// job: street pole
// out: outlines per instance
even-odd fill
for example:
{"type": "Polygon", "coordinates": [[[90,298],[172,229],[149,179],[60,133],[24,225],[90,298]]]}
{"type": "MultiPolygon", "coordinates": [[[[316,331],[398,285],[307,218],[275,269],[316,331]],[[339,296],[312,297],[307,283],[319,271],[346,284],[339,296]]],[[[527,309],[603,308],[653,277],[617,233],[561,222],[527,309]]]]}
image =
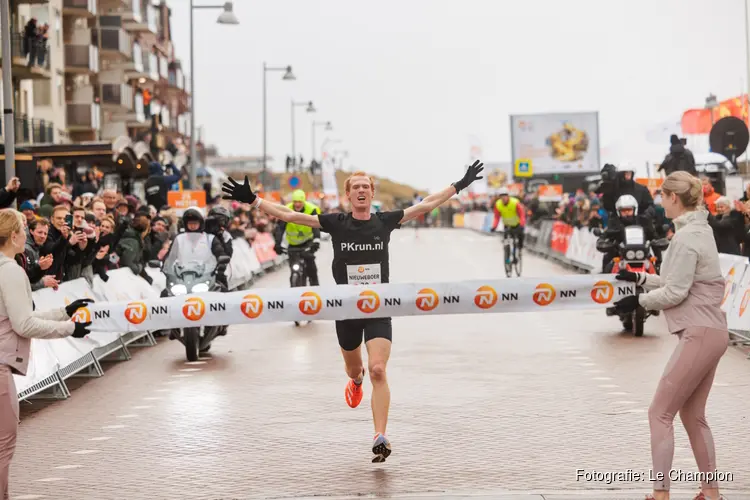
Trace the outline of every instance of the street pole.
{"type": "Polygon", "coordinates": [[[315,151],[316,147],[315,134],[315,128],[316,126],[314,121],[313,120],[312,127],[312,131],[311,135],[312,139],[312,149],[311,162],[315,160],[315,151]]]}
{"type": "MultiPolygon", "coordinates": [[[[745,27],[746,49],[746,64],[747,78],[746,85],[748,86],[747,95],[745,101],[746,108],[749,117],[746,125],[750,124],[750,20],[748,17],[750,14],[750,9],[748,5],[748,0],[744,0],[745,20],[745,27]]],[[[750,152],[746,151],[745,156],[745,162],[747,163],[750,156],[750,152]]]]}
{"type": "Polygon", "coordinates": [[[262,132],[263,138],[262,163],[261,184],[264,185],[265,190],[265,183],[267,168],[267,163],[266,158],[267,154],[266,131],[267,124],[266,103],[266,71],[267,73],[265,61],[263,64],[263,128],[262,132]]]}
{"type": "Polygon", "coordinates": [[[291,102],[291,123],[292,131],[291,129],[292,135],[291,134],[292,141],[292,155],[293,165],[296,160],[295,137],[295,108],[294,99],[291,102]]]}
{"type": "MultiPolygon", "coordinates": [[[[9,0],[0,0],[0,36],[2,39],[2,50],[3,58],[2,71],[3,93],[3,105],[5,158],[5,184],[7,184],[11,178],[15,177],[15,147],[13,105],[12,68],[11,41],[10,33],[9,4],[9,0]]],[[[15,208],[15,202],[11,205],[15,208]]]]}
{"type": "Polygon", "coordinates": [[[190,12],[190,88],[191,93],[190,96],[191,107],[190,116],[191,124],[190,147],[190,173],[189,177],[190,189],[195,189],[197,182],[197,147],[195,109],[195,93],[196,91],[194,83],[195,70],[194,59],[193,10],[194,12],[193,0],[190,0],[190,4],[189,8],[190,12]]]}

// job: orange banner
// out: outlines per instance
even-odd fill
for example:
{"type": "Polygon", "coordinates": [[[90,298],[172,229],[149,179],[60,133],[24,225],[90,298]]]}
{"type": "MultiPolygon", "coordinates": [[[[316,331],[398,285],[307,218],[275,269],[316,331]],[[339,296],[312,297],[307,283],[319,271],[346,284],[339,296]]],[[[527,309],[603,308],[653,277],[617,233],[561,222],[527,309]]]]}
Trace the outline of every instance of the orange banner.
{"type": "Polygon", "coordinates": [[[636,178],[634,181],[648,188],[652,196],[654,196],[656,191],[661,188],[664,180],[663,178],[636,178]]]}
{"type": "Polygon", "coordinates": [[[282,197],[280,192],[278,191],[275,191],[271,192],[259,192],[258,195],[261,199],[268,200],[269,200],[276,203],[281,203],[282,201],[282,197]]]}
{"type": "Polygon", "coordinates": [[[563,194],[563,186],[559,184],[543,184],[538,187],[538,194],[540,198],[552,198],[561,199],[563,194]]]}
{"type": "Polygon", "coordinates": [[[747,95],[743,95],[720,102],[719,105],[711,109],[700,108],[687,110],[682,117],[681,124],[682,134],[709,134],[713,124],[722,118],[729,116],[733,116],[739,118],[748,123],[748,116],[747,95]]]}
{"type": "Polygon", "coordinates": [[[206,193],[202,190],[195,190],[193,191],[186,190],[182,191],[168,191],[168,205],[173,208],[180,209],[186,209],[191,207],[206,208],[206,193]]]}
{"type": "Polygon", "coordinates": [[[515,183],[513,184],[509,184],[507,187],[510,194],[514,196],[520,196],[524,189],[524,185],[521,183],[515,183]]]}

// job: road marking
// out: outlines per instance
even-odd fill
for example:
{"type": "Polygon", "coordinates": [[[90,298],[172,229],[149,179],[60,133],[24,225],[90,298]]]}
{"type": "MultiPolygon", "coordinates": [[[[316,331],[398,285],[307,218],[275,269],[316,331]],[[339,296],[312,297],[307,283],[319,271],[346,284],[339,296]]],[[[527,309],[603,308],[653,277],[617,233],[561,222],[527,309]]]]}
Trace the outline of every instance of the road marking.
{"type": "Polygon", "coordinates": [[[593,380],[604,381],[608,380],[612,380],[611,377],[594,377],[593,380]]]}
{"type": "Polygon", "coordinates": [[[68,464],[66,465],[56,466],[55,469],[65,470],[70,469],[82,468],[83,467],[82,465],[72,464],[68,464]]]}
{"type": "Polygon", "coordinates": [[[111,437],[105,436],[102,436],[98,437],[90,438],[87,440],[92,441],[104,441],[112,439],[111,437]]]}
{"type": "Polygon", "coordinates": [[[185,368],[178,371],[183,372],[197,372],[203,370],[200,368],[185,368]]]}
{"type": "Polygon", "coordinates": [[[163,398],[159,397],[144,397],[143,400],[150,401],[160,400],[163,398]]]}
{"type": "Polygon", "coordinates": [[[143,405],[139,406],[133,406],[132,409],[140,410],[141,409],[148,409],[153,408],[153,406],[143,405]]]}
{"type": "Polygon", "coordinates": [[[139,416],[136,414],[127,414],[123,415],[118,415],[117,418],[136,418],[139,416]]]}
{"type": "Polygon", "coordinates": [[[171,377],[176,378],[183,378],[190,377],[193,375],[189,374],[173,374],[175,375],[171,375],[171,377]]]}
{"type": "Polygon", "coordinates": [[[128,426],[124,425],[120,424],[121,425],[114,425],[102,426],[102,429],[119,429],[127,427],[128,426]]]}
{"type": "Polygon", "coordinates": [[[64,480],[64,478],[58,477],[52,477],[50,478],[46,478],[35,480],[38,482],[49,482],[60,481],[64,480]]]}
{"type": "Polygon", "coordinates": [[[72,452],[70,453],[80,455],[90,454],[99,453],[99,450],[81,450],[72,452]]]}
{"type": "Polygon", "coordinates": [[[169,389],[157,389],[153,392],[168,392],[171,390],[169,389]]]}
{"type": "Polygon", "coordinates": [[[43,495],[39,495],[30,494],[26,495],[23,495],[15,497],[15,500],[35,500],[45,498],[43,495]]]}
{"type": "Polygon", "coordinates": [[[597,387],[602,388],[617,388],[620,386],[613,384],[604,384],[597,387]]]}
{"type": "Polygon", "coordinates": [[[204,361],[187,361],[183,364],[190,365],[200,365],[205,364],[208,362],[204,361]]]}

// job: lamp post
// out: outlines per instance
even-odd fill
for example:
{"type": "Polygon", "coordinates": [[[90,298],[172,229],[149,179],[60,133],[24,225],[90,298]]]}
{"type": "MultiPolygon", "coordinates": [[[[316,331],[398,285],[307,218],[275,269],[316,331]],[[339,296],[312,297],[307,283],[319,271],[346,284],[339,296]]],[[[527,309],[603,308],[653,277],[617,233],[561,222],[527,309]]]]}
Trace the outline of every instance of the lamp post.
{"type": "Polygon", "coordinates": [[[292,156],[293,162],[296,162],[296,151],[295,136],[296,132],[295,121],[295,108],[299,106],[307,106],[306,112],[311,113],[317,112],[315,108],[312,101],[306,102],[296,102],[292,99],[291,106],[291,116],[292,138],[292,156]]]}
{"type": "Polygon", "coordinates": [[[330,121],[325,122],[313,121],[311,127],[312,131],[311,135],[312,137],[312,152],[311,161],[315,160],[316,148],[315,131],[317,127],[321,126],[325,126],[326,131],[333,131],[332,125],[330,121]]]}
{"type": "MultiPolygon", "coordinates": [[[[14,131],[13,98],[12,76],[11,69],[11,47],[9,2],[5,1],[0,1],[0,37],[2,40],[2,54],[5,55],[2,66],[3,98],[3,117],[5,156],[5,185],[15,176],[15,142],[14,131]]],[[[14,203],[11,207],[16,207],[14,203]]]]}
{"type": "Polygon", "coordinates": [[[217,24],[227,24],[234,25],[239,24],[239,20],[233,12],[233,5],[231,1],[228,1],[222,5],[213,5],[197,6],[193,4],[193,0],[190,0],[190,90],[190,120],[191,124],[190,147],[190,175],[189,180],[191,189],[195,189],[197,182],[197,150],[196,131],[195,108],[195,88],[194,81],[195,71],[194,60],[193,11],[196,9],[223,9],[217,20],[217,24]]]}
{"type": "Polygon", "coordinates": [[[266,91],[267,83],[267,72],[272,71],[283,71],[284,73],[282,80],[296,80],[296,78],[292,72],[292,66],[280,67],[268,67],[264,61],[263,66],[263,144],[262,165],[261,184],[265,186],[267,174],[267,95],[266,91]]]}

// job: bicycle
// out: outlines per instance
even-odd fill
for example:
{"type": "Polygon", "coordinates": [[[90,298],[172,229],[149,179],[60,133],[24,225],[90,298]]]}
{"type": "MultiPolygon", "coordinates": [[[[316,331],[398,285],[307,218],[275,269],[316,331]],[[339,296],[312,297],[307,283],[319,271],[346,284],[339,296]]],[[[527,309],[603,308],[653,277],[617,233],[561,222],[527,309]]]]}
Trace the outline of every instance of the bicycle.
{"type": "MultiPolygon", "coordinates": [[[[290,283],[291,287],[303,287],[309,285],[309,277],[307,274],[307,265],[306,258],[314,258],[314,254],[309,250],[309,245],[304,245],[306,246],[296,248],[292,247],[287,248],[286,252],[289,256],[289,265],[291,270],[290,279],[290,283]]],[[[295,326],[300,326],[300,322],[295,320],[295,326]]]]}
{"type": "Polygon", "coordinates": [[[506,275],[509,279],[511,276],[515,267],[516,276],[521,277],[522,271],[522,249],[517,249],[517,236],[513,230],[514,229],[505,229],[503,238],[504,252],[504,263],[506,275]]]}

